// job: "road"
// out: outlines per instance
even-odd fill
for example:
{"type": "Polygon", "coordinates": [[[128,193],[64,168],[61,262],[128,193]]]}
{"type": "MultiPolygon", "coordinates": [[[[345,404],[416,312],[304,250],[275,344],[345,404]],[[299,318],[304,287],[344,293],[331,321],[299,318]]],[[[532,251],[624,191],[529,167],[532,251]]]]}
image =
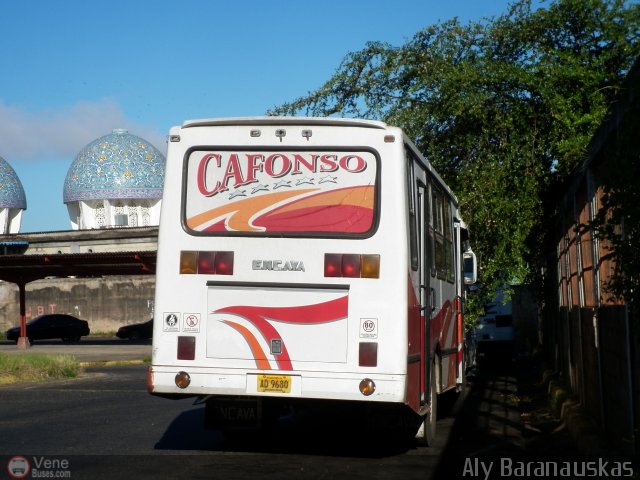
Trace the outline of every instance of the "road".
{"type": "MultiPolygon", "coordinates": [[[[539,402],[544,393],[535,388],[535,370],[529,364],[506,362],[483,370],[469,386],[469,394],[457,415],[446,415],[438,421],[438,439],[433,447],[426,448],[380,436],[358,424],[346,429],[336,428],[336,419],[299,417],[283,418],[269,435],[259,438],[253,435],[226,438],[221,432],[204,430],[202,426],[204,410],[190,400],[175,401],[149,396],[145,388],[145,365],[88,367],[82,378],[34,385],[0,386],[0,464],[6,465],[17,455],[24,456],[32,465],[58,466],[58,477],[66,471],[73,478],[223,478],[227,480],[251,478],[282,479],[375,479],[396,480],[460,478],[485,478],[481,471],[473,470],[476,460],[496,466],[503,459],[575,459],[569,438],[539,402]]],[[[113,353],[119,358],[136,355],[150,346],[115,343],[113,353]],[[125,355],[127,347],[134,350],[125,355]]],[[[85,344],[84,358],[106,360],[104,351],[89,355],[91,344],[85,344]]],[[[33,350],[57,349],[58,344],[36,345],[33,350]]],[[[496,467],[489,478],[499,478],[496,467]]]]}
{"type": "MultiPolygon", "coordinates": [[[[58,381],[46,384],[0,387],[0,452],[7,460],[16,454],[30,458],[45,456],[49,459],[68,460],[73,478],[132,478],[132,472],[138,478],[221,478],[355,478],[416,479],[435,469],[440,449],[417,448],[380,443],[369,451],[354,443],[348,444],[333,431],[307,431],[304,425],[280,427],[265,443],[258,443],[251,437],[228,440],[218,431],[207,431],[202,428],[203,406],[193,406],[191,400],[174,401],[150,396],[145,389],[145,366],[140,366],[88,368],[86,376],[78,380],[58,381]]],[[[445,420],[442,429],[443,445],[447,431],[445,420]]]]}

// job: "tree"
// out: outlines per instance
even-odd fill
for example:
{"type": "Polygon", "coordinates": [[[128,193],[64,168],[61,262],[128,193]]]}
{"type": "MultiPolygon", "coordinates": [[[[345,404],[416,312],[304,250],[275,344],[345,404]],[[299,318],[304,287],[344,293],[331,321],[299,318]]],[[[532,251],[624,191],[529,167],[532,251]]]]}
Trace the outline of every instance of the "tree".
{"type": "Polygon", "coordinates": [[[495,18],[463,25],[457,19],[424,28],[400,48],[379,42],[368,43],[363,50],[348,54],[332,77],[314,92],[274,109],[270,114],[329,116],[336,115],[380,119],[403,128],[458,195],[464,219],[471,227],[475,249],[481,257],[481,283],[494,286],[500,281],[534,282],[544,257],[542,238],[549,188],[568,174],[583,160],[590,138],[603,120],[629,67],[640,52],[640,4],[621,0],[556,0],[547,7],[533,8],[530,0],[512,2],[506,14],[495,18]]]}

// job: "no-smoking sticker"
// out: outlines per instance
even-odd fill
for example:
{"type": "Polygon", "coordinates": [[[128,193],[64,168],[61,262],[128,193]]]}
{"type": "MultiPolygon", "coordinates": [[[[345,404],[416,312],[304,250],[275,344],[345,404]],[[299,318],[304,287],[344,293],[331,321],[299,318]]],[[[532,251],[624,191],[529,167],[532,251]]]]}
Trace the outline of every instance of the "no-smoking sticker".
{"type": "Polygon", "coordinates": [[[185,313],[183,317],[183,332],[199,332],[200,326],[200,313],[185,313]]]}

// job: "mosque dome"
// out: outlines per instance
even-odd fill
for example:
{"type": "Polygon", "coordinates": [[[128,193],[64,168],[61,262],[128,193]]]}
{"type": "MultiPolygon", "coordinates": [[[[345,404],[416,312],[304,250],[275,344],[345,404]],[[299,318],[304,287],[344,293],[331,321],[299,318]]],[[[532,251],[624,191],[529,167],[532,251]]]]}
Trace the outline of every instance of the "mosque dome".
{"type": "Polygon", "coordinates": [[[82,229],[158,226],[159,217],[164,179],[165,157],[148,142],[122,129],[116,129],[86,145],[75,158],[68,170],[64,185],[63,198],[68,210],[72,229],[82,229]]]}
{"type": "Polygon", "coordinates": [[[165,157],[151,144],[123,129],[115,129],[109,134],[101,137],[86,145],[75,158],[67,174],[64,185],[63,199],[65,203],[81,201],[125,199],[143,199],[156,200],[161,199],[164,179],[165,157]]]}
{"type": "Polygon", "coordinates": [[[21,209],[23,210],[27,208],[26,197],[23,187],[14,169],[0,156],[0,209],[8,208],[9,209],[21,209]]]}

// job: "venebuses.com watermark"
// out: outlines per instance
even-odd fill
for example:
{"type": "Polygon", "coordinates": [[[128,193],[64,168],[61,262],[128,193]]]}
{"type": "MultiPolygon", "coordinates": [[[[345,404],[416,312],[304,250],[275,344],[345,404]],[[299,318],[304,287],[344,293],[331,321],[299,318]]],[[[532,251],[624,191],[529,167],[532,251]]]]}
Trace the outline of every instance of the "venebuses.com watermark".
{"type": "Polygon", "coordinates": [[[477,458],[466,458],[463,466],[462,477],[473,478],[479,478],[485,480],[492,478],[543,478],[547,479],[578,478],[616,479],[621,478],[632,478],[635,474],[633,462],[627,461],[613,461],[600,458],[587,461],[517,461],[510,458],[502,458],[494,460],[481,460],[477,458]]]}
{"type": "Polygon", "coordinates": [[[29,457],[21,456],[13,456],[8,460],[6,469],[11,479],[41,478],[56,479],[67,479],[72,477],[71,472],[70,460],[61,458],[52,458],[44,456],[33,456],[29,457]]]}

